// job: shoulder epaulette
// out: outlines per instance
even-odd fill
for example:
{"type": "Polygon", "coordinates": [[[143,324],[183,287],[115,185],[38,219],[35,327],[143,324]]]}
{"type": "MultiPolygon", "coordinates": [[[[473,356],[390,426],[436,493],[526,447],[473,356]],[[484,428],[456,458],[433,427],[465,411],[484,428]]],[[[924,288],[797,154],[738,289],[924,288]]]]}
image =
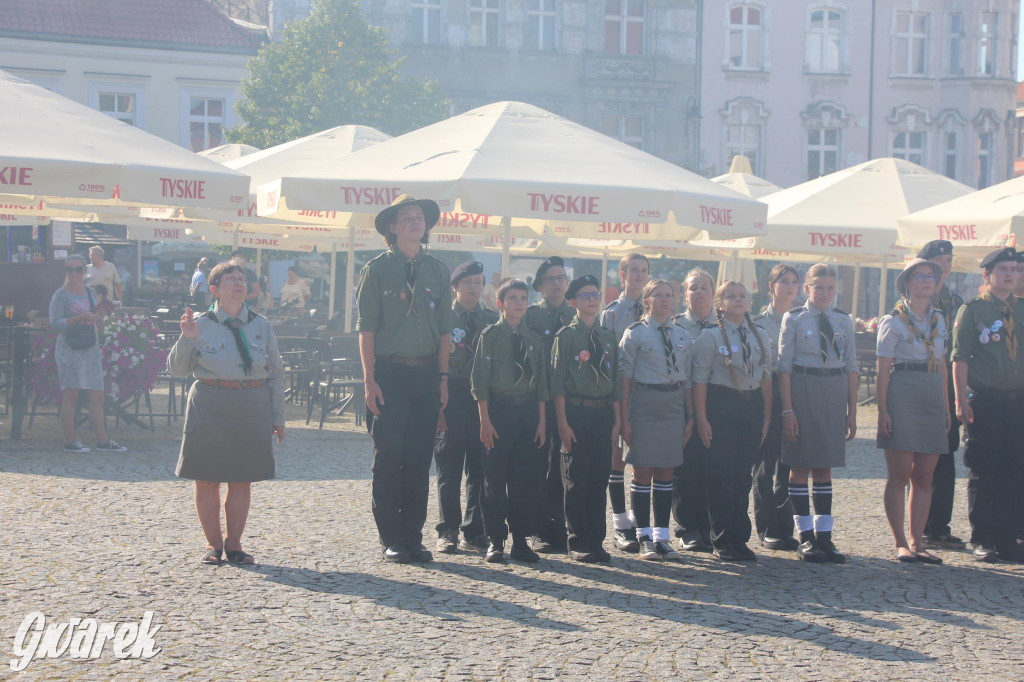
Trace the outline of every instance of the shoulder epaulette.
{"type": "Polygon", "coordinates": [[[976,302],[984,302],[982,295],[979,295],[964,304],[969,305],[976,302]]]}
{"type": "Polygon", "coordinates": [[[614,300],[616,301],[613,301],[603,308],[603,310],[609,310],[615,307],[618,303],[618,299],[614,300]]]}
{"type": "Polygon", "coordinates": [[[794,313],[794,314],[801,311],[806,309],[802,306],[798,306],[793,308],[788,311],[790,313],[794,313]]]}
{"type": "Polygon", "coordinates": [[[498,323],[496,322],[486,326],[480,333],[481,337],[482,336],[486,334],[495,327],[498,323]]]}
{"type": "Polygon", "coordinates": [[[757,321],[762,319],[766,317],[768,315],[767,310],[763,312],[759,313],[751,318],[753,321],[757,321]]]}
{"type": "Polygon", "coordinates": [[[642,321],[636,321],[628,325],[626,329],[632,329],[642,324],[642,321]]]}
{"type": "Polygon", "coordinates": [[[390,251],[386,250],[379,254],[369,261],[368,261],[367,265],[368,265],[377,261],[387,256],[390,251]]]}
{"type": "Polygon", "coordinates": [[[834,306],[832,310],[838,313],[845,315],[849,315],[850,314],[846,312],[839,308],[835,307],[834,306]]]}

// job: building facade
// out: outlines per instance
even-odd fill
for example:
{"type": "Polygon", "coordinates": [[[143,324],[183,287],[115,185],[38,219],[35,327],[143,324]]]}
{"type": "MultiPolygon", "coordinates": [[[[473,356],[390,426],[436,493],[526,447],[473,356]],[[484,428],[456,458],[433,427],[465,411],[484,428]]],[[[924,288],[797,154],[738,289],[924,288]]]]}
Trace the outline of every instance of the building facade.
{"type": "Polygon", "coordinates": [[[713,0],[703,3],[700,170],[708,176],[726,172],[733,155],[748,155],[755,173],[784,188],[872,158],[891,156],[906,159],[972,186],[983,187],[1011,178],[1017,144],[1016,83],[1018,0],[816,0],[784,3],[755,0],[713,0]]]}

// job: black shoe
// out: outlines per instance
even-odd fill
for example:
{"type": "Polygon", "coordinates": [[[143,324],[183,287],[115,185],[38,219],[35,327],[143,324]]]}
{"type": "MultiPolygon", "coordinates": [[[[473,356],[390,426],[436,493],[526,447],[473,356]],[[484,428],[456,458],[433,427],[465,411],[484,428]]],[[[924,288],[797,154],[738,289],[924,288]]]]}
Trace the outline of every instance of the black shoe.
{"type": "Polygon", "coordinates": [[[748,561],[757,561],[757,554],[745,544],[741,542],[736,542],[733,547],[736,553],[740,556],[741,560],[748,561]]]}
{"type": "Polygon", "coordinates": [[[761,541],[762,546],[767,549],[777,551],[795,551],[800,545],[799,541],[792,537],[774,538],[766,535],[761,541]]]}
{"type": "Polygon", "coordinates": [[[485,561],[489,563],[505,563],[504,547],[504,543],[500,541],[491,541],[486,552],[485,561]]]}
{"type": "Polygon", "coordinates": [[[846,562],[846,556],[840,552],[838,550],[833,543],[831,537],[831,532],[827,536],[823,533],[816,537],[815,545],[825,554],[827,562],[841,564],[846,562]]]}
{"type": "Polygon", "coordinates": [[[598,560],[597,553],[572,550],[569,553],[570,557],[575,561],[582,563],[596,563],[598,560]]]}
{"type": "Polygon", "coordinates": [[[1024,563],[1024,550],[1019,549],[1014,543],[1014,546],[1008,547],[1003,551],[998,551],[998,559],[1014,563],[1024,563]]]}
{"type": "Polygon", "coordinates": [[[560,547],[558,544],[540,536],[537,536],[530,539],[530,545],[533,551],[547,554],[564,552],[567,544],[564,538],[560,547]]]}
{"type": "Polygon", "coordinates": [[[537,563],[540,559],[539,555],[531,549],[525,537],[513,538],[513,543],[509,555],[513,559],[529,563],[537,563]]]}
{"type": "Polygon", "coordinates": [[[743,558],[734,547],[728,545],[724,545],[721,547],[713,547],[713,553],[715,557],[722,561],[735,562],[743,561],[743,558]]]}
{"type": "Polygon", "coordinates": [[[813,540],[802,542],[796,551],[797,555],[800,560],[816,563],[823,563],[829,561],[824,552],[818,548],[813,540]]]}
{"type": "Polygon", "coordinates": [[[463,536],[459,543],[459,549],[466,551],[481,552],[486,552],[489,546],[489,539],[484,535],[477,535],[472,537],[467,536],[463,536]]]}
{"type": "Polygon", "coordinates": [[[976,545],[973,550],[975,560],[987,563],[994,563],[998,561],[999,557],[998,553],[993,548],[982,545],[976,545]]]}
{"type": "Polygon", "coordinates": [[[409,555],[411,560],[417,563],[430,563],[433,559],[432,553],[422,545],[409,551],[409,555]]]}
{"type": "Polygon", "coordinates": [[[636,528],[625,530],[615,530],[613,534],[613,539],[616,546],[620,551],[631,553],[638,553],[640,549],[640,545],[636,538],[636,528]]]}
{"type": "Polygon", "coordinates": [[[923,537],[924,543],[926,547],[937,548],[962,549],[966,548],[966,544],[962,539],[947,532],[940,534],[925,534],[923,537]]]}
{"type": "Polygon", "coordinates": [[[694,530],[684,532],[681,537],[678,545],[681,550],[686,551],[706,552],[711,551],[712,547],[710,542],[705,543],[701,532],[694,530]]]}
{"type": "Polygon", "coordinates": [[[386,547],[383,551],[384,560],[390,563],[407,564],[411,559],[410,553],[403,547],[396,545],[386,547]]]}
{"type": "Polygon", "coordinates": [[[444,532],[438,539],[436,546],[437,551],[444,554],[453,554],[456,552],[458,545],[458,535],[456,531],[449,531],[444,532]]]}
{"type": "Polygon", "coordinates": [[[704,551],[711,551],[713,547],[713,543],[710,534],[710,530],[704,529],[699,531],[702,545],[703,545],[705,549],[704,551]]]}
{"type": "Polygon", "coordinates": [[[599,547],[594,553],[598,562],[603,563],[609,563],[611,560],[611,555],[603,547],[599,547]]]}

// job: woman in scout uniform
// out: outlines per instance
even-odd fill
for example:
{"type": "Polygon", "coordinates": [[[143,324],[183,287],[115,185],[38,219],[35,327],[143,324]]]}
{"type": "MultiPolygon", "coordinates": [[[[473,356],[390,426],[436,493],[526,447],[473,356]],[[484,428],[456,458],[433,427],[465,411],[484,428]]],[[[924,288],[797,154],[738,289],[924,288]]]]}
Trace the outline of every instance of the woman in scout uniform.
{"type": "MultiPolygon", "coordinates": [[[[649,260],[641,253],[631,253],[622,257],[619,263],[618,270],[623,289],[618,299],[607,306],[601,313],[601,325],[612,331],[618,344],[628,326],[641,319],[644,311],[642,299],[643,289],[649,279],[649,260]]],[[[612,509],[614,530],[613,541],[620,551],[634,553],[639,552],[639,545],[636,540],[636,525],[631,513],[626,511],[623,450],[620,439],[613,446],[611,472],[609,476],[608,491],[609,502],[612,509]]]]}
{"type": "Polygon", "coordinates": [[[1020,343],[1024,321],[1024,301],[1011,295],[1016,279],[1017,252],[1011,246],[990,253],[981,261],[987,291],[961,308],[954,326],[952,354],[957,416],[966,428],[964,460],[969,469],[968,486],[968,512],[974,556],[978,561],[993,562],[1001,560],[1024,563],[1024,551],[1017,546],[1018,520],[1016,509],[1024,457],[1019,434],[1020,425],[1024,418],[1024,351],[1020,343]]]}
{"type": "Polygon", "coordinates": [[[949,449],[946,437],[950,421],[946,396],[947,377],[944,359],[945,322],[940,312],[931,306],[931,299],[942,272],[940,265],[921,259],[914,259],[908,263],[897,279],[896,285],[901,297],[891,314],[881,317],[877,332],[878,422],[877,446],[885,451],[887,475],[884,497],[886,515],[896,543],[897,559],[902,562],[941,563],[941,559],[926,551],[922,535],[932,495],[931,480],[939,455],[949,449]],[[904,529],[905,493],[910,484],[909,543],[904,529]]]}
{"type": "Polygon", "coordinates": [[[561,444],[561,470],[564,486],[564,512],[567,526],[569,555],[575,560],[586,563],[611,560],[602,545],[606,535],[605,494],[611,463],[611,449],[619,434],[621,386],[617,377],[618,349],[614,334],[598,324],[597,318],[600,307],[599,281],[591,275],[582,275],[570,284],[567,295],[577,313],[573,320],[556,334],[552,354],[551,392],[561,444]]]}
{"type": "MultiPolygon", "coordinates": [[[[768,434],[762,446],[754,473],[753,494],[755,526],[763,548],[774,550],[796,550],[799,544],[793,536],[793,511],[789,496],[789,467],[781,461],[782,439],[782,418],[777,373],[772,374],[772,419],[768,434]]],[[[769,272],[768,285],[771,302],[763,312],[753,318],[755,324],[760,326],[766,333],[772,364],[776,363],[783,314],[791,308],[799,290],[800,275],[794,267],[780,262],[769,272]]]]}
{"type": "MultiPolygon", "coordinates": [[[[711,551],[710,523],[703,481],[706,450],[699,438],[691,438],[685,447],[685,456],[682,464],[673,473],[673,514],[678,526],[676,534],[679,539],[679,548],[686,551],[711,551]]],[[[703,330],[717,326],[713,308],[714,290],[714,278],[706,270],[695,268],[688,272],[683,282],[683,290],[686,298],[687,308],[685,312],[674,317],[675,323],[687,331],[693,339],[697,339],[703,330]]]]}
{"type": "Polygon", "coordinates": [[[454,553],[457,547],[470,551],[485,551],[487,545],[483,530],[480,502],[483,480],[479,418],[475,401],[470,391],[470,375],[477,341],[481,330],[498,320],[498,314],[479,304],[484,280],[482,263],[464,262],[454,270],[450,280],[456,299],[452,304],[449,370],[449,401],[445,409],[440,412],[438,429],[442,434],[435,446],[434,454],[437,477],[439,515],[437,550],[443,553],[454,553]],[[464,470],[466,477],[466,509],[464,519],[461,513],[461,484],[464,470]]]}
{"type": "Polygon", "coordinates": [[[212,268],[208,281],[215,301],[207,312],[195,318],[190,307],[180,319],[181,335],[168,355],[168,370],[174,377],[196,377],[187,399],[183,439],[175,475],[195,480],[195,504],[208,546],[202,564],[220,566],[225,550],[227,561],[251,565],[256,560],[240,548],[249,510],[252,482],[275,478],[272,434],[282,443],[285,431],[283,365],[272,326],[267,319],[251,311],[243,304],[248,290],[244,269],[237,261],[226,261],[212,268]],[[223,504],[226,532],[222,532],[220,520],[220,483],[228,484],[223,504]]]}
{"type": "Polygon", "coordinates": [[[690,414],[692,391],[690,383],[693,339],[684,329],[672,322],[673,296],[671,285],[665,280],[652,280],[643,288],[644,318],[627,328],[620,343],[619,374],[622,385],[622,437],[628,446],[625,461],[634,467],[631,494],[632,508],[636,519],[640,558],[648,560],[681,560],[669,542],[669,525],[671,513],[673,469],[682,463],[682,448],[692,429],[690,414]],[[653,529],[651,523],[651,504],[655,513],[653,529]]]}
{"type": "Polygon", "coordinates": [[[694,406],[698,434],[707,452],[704,481],[711,528],[711,537],[715,555],[722,561],[756,560],[756,555],[747,545],[751,531],[748,509],[752,470],[768,431],[771,420],[771,358],[764,331],[756,329],[749,315],[751,302],[745,286],[735,281],[727,281],[718,288],[714,300],[717,328],[705,330],[696,341],[693,360],[694,406]]]}
{"type": "Polygon", "coordinates": [[[783,318],[778,368],[785,440],[782,449],[782,462],[790,466],[790,496],[794,510],[794,521],[802,542],[797,550],[799,558],[805,561],[842,563],[846,560],[833,543],[832,491],[831,468],[845,466],[845,440],[851,440],[856,434],[857,385],[858,377],[852,320],[848,314],[832,307],[836,291],[836,272],[830,265],[819,263],[809,269],[805,277],[804,291],[808,298],[804,306],[791,309],[783,318]],[[812,520],[807,486],[809,475],[813,475],[813,500],[815,515],[812,520]]]}
{"type": "Polygon", "coordinates": [[[510,555],[514,559],[531,563],[540,560],[526,539],[534,532],[535,512],[542,490],[544,463],[540,462],[539,449],[546,437],[545,404],[548,396],[547,367],[550,361],[543,353],[541,337],[522,322],[528,305],[529,290],[522,280],[508,279],[498,288],[498,303],[502,313],[498,322],[484,329],[478,342],[471,374],[471,391],[477,401],[480,420],[480,439],[486,448],[483,458],[484,485],[482,503],[484,530],[490,540],[485,561],[492,563],[504,563],[504,544],[510,531],[514,539],[510,555]]]}
{"type": "MultiPolygon", "coordinates": [[[[534,550],[545,552],[566,551],[566,525],[564,511],[564,492],[562,479],[560,445],[553,403],[549,401],[547,405],[546,423],[548,431],[547,436],[539,454],[546,467],[544,493],[538,500],[536,527],[538,535],[534,544],[534,550]]],[[[541,263],[532,284],[534,289],[543,295],[542,300],[527,309],[524,321],[526,325],[541,336],[544,356],[549,362],[556,332],[573,319],[575,312],[567,301],[565,296],[568,283],[563,259],[553,255],[541,263]]]]}

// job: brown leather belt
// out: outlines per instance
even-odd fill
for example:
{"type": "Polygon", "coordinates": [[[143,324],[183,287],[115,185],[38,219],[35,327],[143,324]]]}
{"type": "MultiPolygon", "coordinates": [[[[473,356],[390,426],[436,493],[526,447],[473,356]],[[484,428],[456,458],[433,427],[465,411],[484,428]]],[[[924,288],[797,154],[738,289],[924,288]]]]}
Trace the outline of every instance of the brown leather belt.
{"type": "Polygon", "coordinates": [[[197,381],[217,388],[242,390],[260,388],[267,382],[264,380],[246,380],[236,381],[213,379],[199,378],[197,381]]]}
{"type": "Polygon", "coordinates": [[[422,366],[437,364],[437,355],[414,357],[405,357],[393,355],[387,356],[376,356],[376,362],[390,362],[407,366],[422,366]]]}
{"type": "Polygon", "coordinates": [[[815,376],[824,376],[829,377],[838,376],[844,374],[846,370],[843,368],[811,368],[798,365],[794,365],[792,369],[794,373],[815,376]]]}
{"type": "Polygon", "coordinates": [[[891,369],[895,372],[904,371],[928,371],[928,366],[927,362],[921,363],[916,363],[905,362],[901,363],[894,363],[891,369]]]}
{"type": "Polygon", "coordinates": [[[565,400],[567,405],[581,406],[583,407],[600,408],[608,406],[612,404],[611,398],[591,398],[580,396],[566,395],[565,400]]]}

